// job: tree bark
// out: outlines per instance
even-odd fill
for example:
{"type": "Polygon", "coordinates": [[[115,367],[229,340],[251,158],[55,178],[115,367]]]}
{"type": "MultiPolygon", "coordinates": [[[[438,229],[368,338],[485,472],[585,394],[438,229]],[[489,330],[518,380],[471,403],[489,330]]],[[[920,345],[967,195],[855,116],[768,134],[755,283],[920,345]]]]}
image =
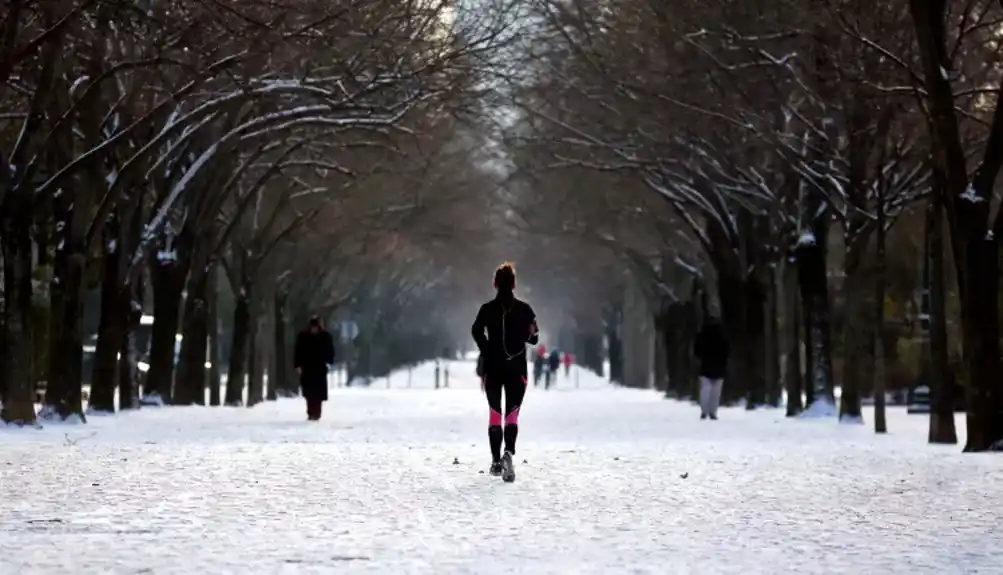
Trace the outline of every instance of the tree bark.
{"type": "Polygon", "coordinates": [[[111,413],[115,412],[115,392],[119,369],[119,356],[122,350],[123,336],[128,328],[130,295],[126,284],[121,276],[122,262],[119,222],[116,216],[112,216],[105,225],[104,240],[103,274],[101,290],[99,327],[92,374],[89,407],[90,411],[111,413]]]}
{"type": "Polygon", "coordinates": [[[797,248],[797,258],[799,285],[804,303],[808,338],[810,342],[809,355],[811,362],[811,371],[807,374],[811,399],[805,411],[821,415],[826,415],[835,409],[833,376],[831,358],[831,334],[826,265],[825,234],[819,232],[824,230],[825,226],[817,226],[814,236],[814,241],[801,241],[797,248]]]}
{"type": "Polygon", "coordinates": [[[221,361],[219,344],[221,332],[219,323],[218,304],[219,299],[218,290],[218,271],[212,270],[208,280],[209,284],[207,289],[208,309],[207,321],[209,332],[209,405],[216,406],[221,406],[221,361]]]}
{"type": "Polygon", "coordinates": [[[82,294],[84,267],[84,258],[79,247],[73,248],[65,246],[58,250],[54,263],[54,273],[50,291],[50,319],[48,375],[42,418],[57,417],[62,420],[67,420],[75,416],[85,423],[82,403],[82,364],[83,360],[82,339],[83,328],[82,324],[83,308],[82,294]]]}
{"type": "Polygon", "coordinates": [[[873,323],[870,316],[873,306],[868,297],[865,272],[861,264],[863,245],[855,245],[847,250],[845,272],[843,297],[845,313],[843,335],[843,351],[844,359],[842,375],[842,391],[839,404],[839,418],[841,422],[863,423],[861,408],[861,394],[864,378],[873,377],[872,363],[873,359],[873,323]]]}
{"type": "Polygon", "coordinates": [[[876,245],[875,250],[875,310],[874,328],[871,336],[874,347],[872,355],[874,370],[873,386],[875,429],[875,433],[887,433],[887,427],[885,399],[886,357],[884,346],[886,273],[886,211],[884,197],[884,183],[877,185],[877,218],[875,230],[876,245]]]}
{"type": "Polygon", "coordinates": [[[177,405],[204,405],[206,392],[206,369],[208,330],[209,332],[207,291],[208,275],[202,268],[205,264],[205,259],[199,256],[197,266],[187,281],[187,296],[185,300],[183,318],[182,338],[178,364],[178,374],[173,403],[177,405]]]}
{"type": "Polygon", "coordinates": [[[801,368],[801,304],[798,294],[797,269],[792,255],[783,266],[784,323],[785,333],[785,348],[783,368],[784,372],[784,381],[787,394],[787,403],[786,416],[791,417],[799,415],[803,410],[803,384],[801,368]]]}
{"type": "MultiPolygon", "coordinates": [[[[944,217],[939,195],[936,191],[927,208],[927,248],[930,268],[928,289],[930,293],[929,313],[930,379],[931,395],[930,418],[928,439],[930,443],[954,444],[958,442],[955,425],[954,408],[956,383],[953,370],[949,360],[944,285],[945,268],[944,263],[943,226],[944,217]]],[[[935,172],[935,185],[938,177],[935,172]]]]}
{"type": "Polygon", "coordinates": [[[777,278],[778,272],[775,268],[770,268],[768,276],[768,284],[766,288],[766,298],[764,308],[766,327],[764,341],[764,359],[765,363],[763,371],[766,383],[766,404],[773,407],[780,407],[782,401],[783,389],[780,374],[779,358],[780,354],[779,315],[780,310],[778,292],[777,278]]]}
{"type": "Polygon", "coordinates": [[[225,401],[225,406],[243,406],[245,369],[248,350],[251,319],[250,311],[249,292],[242,289],[235,299],[235,304],[227,382],[226,386],[225,401]]]}
{"type": "Polygon", "coordinates": [[[127,327],[120,335],[118,371],[119,410],[139,409],[139,373],[138,369],[139,353],[136,341],[136,333],[140,326],[143,313],[143,296],[142,275],[138,273],[135,282],[128,286],[120,303],[126,310],[127,327]]]}
{"type": "Polygon", "coordinates": [[[251,320],[247,347],[249,355],[248,362],[248,394],[247,407],[252,407],[264,401],[263,378],[264,367],[267,359],[260,344],[260,319],[254,316],[251,320]]]}
{"type": "MultiPolygon", "coordinates": [[[[6,191],[4,210],[7,216],[0,231],[3,236],[2,242],[4,271],[4,291],[5,303],[3,307],[5,332],[4,361],[5,397],[0,416],[5,423],[23,426],[36,424],[34,366],[32,296],[32,249],[30,235],[32,207],[31,197],[22,190],[6,191]]],[[[1,161],[0,168],[6,168],[1,161]]]]}
{"type": "Polygon", "coordinates": [[[746,357],[746,408],[751,411],[766,403],[767,384],[765,375],[766,347],[766,318],[764,314],[764,306],[766,299],[764,286],[759,277],[753,275],[747,277],[744,283],[745,333],[744,337],[746,357]]]}
{"type": "Polygon", "coordinates": [[[290,364],[286,347],[286,335],[287,325],[285,305],[285,296],[277,290],[272,299],[273,309],[273,334],[274,356],[273,367],[269,376],[269,399],[274,399],[278,397],[289,397],[289,376],[290,364]]]}
{"type": "Polygon", "coordinates": [[[166,404],[171,402],[172,397],[175,362],[176,338],[180,321],[180,312],[185,279],[187,270],[177,261],[155,261],[151,271],[151,278],[153,293],[153,309],[154,321],[151,334],[149,370],[146,375],[146,387],[144,395],[147,401],[154,403],[159,401],[166,404]]]}

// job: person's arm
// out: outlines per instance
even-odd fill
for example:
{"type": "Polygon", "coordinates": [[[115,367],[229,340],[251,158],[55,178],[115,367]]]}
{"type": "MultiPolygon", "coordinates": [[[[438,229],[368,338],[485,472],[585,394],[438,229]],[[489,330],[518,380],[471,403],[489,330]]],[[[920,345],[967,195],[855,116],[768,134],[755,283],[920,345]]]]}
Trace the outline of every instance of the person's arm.
{"type": "Polygon", "coordinates": [[[694,356],[698,359],[702,359],[704,350],[703,334],[699,332],[694,341],[693,350],[694,356]]]}
{"type": "Polygon", "coordinates": [[[483,304],[477,314],[471,330],[472,336],[482,355],[487,350],[488,340],[485,331],[486,326],[485,307],[483,304]]]}
{"type": "Polygon", "coordinates": [[[535,311],[527,304],[529,323],[529,333],[527,341],[530,345],[537,345],[539,342],[539,330],[535,311]]]}

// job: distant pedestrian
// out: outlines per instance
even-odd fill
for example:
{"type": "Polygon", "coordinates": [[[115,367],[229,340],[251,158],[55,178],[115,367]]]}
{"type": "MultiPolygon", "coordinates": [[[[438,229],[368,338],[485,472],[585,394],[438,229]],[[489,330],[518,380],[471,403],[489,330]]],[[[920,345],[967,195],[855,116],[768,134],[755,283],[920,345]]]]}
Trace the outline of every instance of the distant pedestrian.
{"type": "Polygon", "coordinates": [[[322,414],[322,404],[328,399],[327,378],[328,373],[335,360],[335,350],[331,334],[323,328],[319,316],[312,316],[307,329],[298,334],[294,352],[294,361],[296,372],[300,379],[301,390],[306,403],[308,421],[318,421],[322,414]]]}
{"type": "Polygon", "coordinates": [[[717,412],[727,367],[729,352],[729,344],[726,336],[719,322],[716,318],[711,317],[706,320],[694,343],[694,353],[700,363],[699,376],[699,398],[701,409],[701,419],[717,420],[717,412]]]}
{"type": "Polygon", "coordinates": [[[550,352],[548,359],[548,371],[547,373],[545,389],[549,389],[552,381],[556,386],[556,382],[559,370],[561,359],[561,353],[555,349],[550,352]]]}
{"type": "Polygon", "coordinates": [[[562,359],[565,370],[566,377],[570,378],[570,369],[573,363],[574,359],[572,354],[568,352],[565,352],[562,359]]]}

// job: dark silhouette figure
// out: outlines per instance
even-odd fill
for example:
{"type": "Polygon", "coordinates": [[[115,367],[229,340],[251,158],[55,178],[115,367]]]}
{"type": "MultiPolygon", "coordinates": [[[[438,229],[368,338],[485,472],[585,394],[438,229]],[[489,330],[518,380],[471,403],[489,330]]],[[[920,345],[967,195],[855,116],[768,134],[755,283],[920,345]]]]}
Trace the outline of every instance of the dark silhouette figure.
{"type": "Polygon", "coordinates": [[[488,432],[492,458],[490,472],[494,475],[501,475],[505,481],[513,481],[515,477],[512,459],[518,433],[518,417],[527,386],[527,360],[525,356],[526,344],[536,344],[538,340],[538,329],[535,313],[529,304],[516,298],[514,294],[515,282],[515,270],[511,264],[505,263],[497,269],[494,276],[494,286],[497,291],[496,297],[481,306],[472,327],[472,335],[479,349],[483,363],[483,387],[489,406],[489,427],[488,432]],[[505,396],[504,425],[502,415],[502,392],[505,396]],[[503,439],[505,451],[501,453],[503,439]]]}
{"type": "Polygon", "coordinates": [[[694,354],[700,363],[699,376],[700,389],[699,394],[701,409],[701,419],[709,418],[713,420],[717,420],[717,410],[727,369],[729,350],[729,344],[726,336],[719,322],[714,318],[709,318],[697,336],[694,345],[694,354]]]}
{"type": "Polygon", "coordinates": [[[331,334],[322,328],[319,316],[312,316],[308,328],[297,335],[294,354],[294,363],[296,372],[300,379],[300,384],[303,396],[306,401],[308,419],[312,421],[320,420],[322,413],[322,403],[328,399],[327,378],[328,372],[335,360],[335,350],[331,334]]]}

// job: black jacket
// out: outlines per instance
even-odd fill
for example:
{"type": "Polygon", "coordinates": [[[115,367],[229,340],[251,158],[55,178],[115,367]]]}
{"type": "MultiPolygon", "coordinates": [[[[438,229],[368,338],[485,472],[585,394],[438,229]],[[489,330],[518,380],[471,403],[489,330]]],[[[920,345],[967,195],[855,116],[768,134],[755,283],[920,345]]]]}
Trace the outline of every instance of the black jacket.
{"type": "Polygon", "coordinates": [[[301,370],[300,381],[303,394],[307,399],[327,400],[327,383],[328,365],[335,362],[335,352],[332,335],[323,329],[316,333],[306,330],[298,334],[294,352],[294,366],[301,370]]]}
{"type": "Polygon", "coordinates": [[[535,313],[529,304],[516,298],[510,293],[502,292],[494,299],[481,306],[472,327],[472,335],[484,360],[484,372],[489,375],[503,371],[507,373],[515,373],[525,377],[527,373],[527,363],[525,355],[526,344],[537,344],[539,337],[535,313]]]}
{"type": "Polygon", "coordinates": [[[707,324],[697,336],[694,345],[694,354],[700,362],[699,375],[709,379],[723,379],[726,375],[729,353],[729,345],[726,335],[719,324],[707,324]]]}

